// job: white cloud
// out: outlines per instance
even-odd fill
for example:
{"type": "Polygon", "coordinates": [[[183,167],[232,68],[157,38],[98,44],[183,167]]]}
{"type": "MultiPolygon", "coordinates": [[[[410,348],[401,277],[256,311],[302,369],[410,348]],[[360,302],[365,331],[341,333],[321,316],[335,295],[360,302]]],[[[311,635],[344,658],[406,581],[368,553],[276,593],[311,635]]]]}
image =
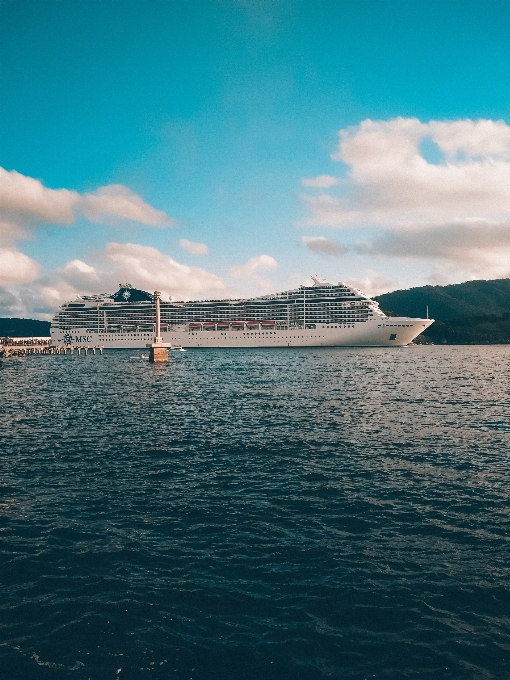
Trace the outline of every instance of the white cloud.
{"type": "Polygon", "coordinates": [[[31,290],[33,300],[32,305],[36,302],[37,305],[35,309],[44,313],[50,310],[54,312],[63,301],[68,300],[76,299],[76,295],[83,292],[83,290],[78,291],[71,285],[61,281],[51,276],[45,276],[41,284],[31,290]]]}
{"type": "Polygon", "coordinates": [[[448,121],[450,122],[430,121],[429,126],[432,139],[445,154],[449,160],[455,161],[463,154],[470,158],[480,158],[489,157],[510,160],[510,127],[503,121],[482,120],[476,121],[468,120],[448,121]]]}
{"type": "Polygon", "coordinates": [[[371,269],[367,269],[365,272],[365,276],[361,279],[349,279],[349,284],[357,288],[372,297],[378,295],[397,289],[397,281],[382,275],[371,269]]]}
{"type": "Polygon", "coordinates": [[[302,240],[307,249],[320,254],[331,255],[335,255],[337,256],[347,252],[347,249],[335,240],[327,238],[323,236],[303,236],[302,240]]]}
{"type": "Polygon", "coordinates": [[[41,221],[59,224],[71,224],[75,219],[75,210],[80,198],[77,192],[64,189],[53,190],[46,187],[38,180],[22,175],[14,170],[10,172],[0,167],[0,215],[15,222],[19,220],[23,221],[41,221]]]}
{"type": "Polygon", "coordinates": [[[427,259],[436,260],[438,264],[448,262],[451,271],[462,270],[467,279],[483,277],[510,277],[510,223],[492,223],[486,220],[474,220],[470,223],[451,224],[433,228],[424,228],[411,232],[385,232],[368,242],[355,244],[351,249],[359,254],[378,255],[411,259],[427,259]]]}
{"type": "Polygon", "coordinates": [[[0,221],[0,247],[5,247],[13,245],[18,240],[27,238],[27,232],[22,226],[11,221],[0,221]]]}
{"type": "Polygon", "coordinates": [[[179,242],[180,248],[194,255],[204,255],[208,254],[209,250],[206,244],[195,242],[189,241],[188,239],[182,238],[179,242]]]}
{"type": "Polygon", "coordinates": [[[241,278],[252,275],[259,269],[275,269],[278,265],[277,261],[271,256],[263,254],[257,257],[250,258],[247,262],[242,265],[231,267],[230,274],[235,278],[241,278]]]}
{"type": "Polygon", "coordinates": [[[80,212],[91,221],[104,223],[113,220],[126,220],[135,221],[148,226],[157,227],[171,226],[175,221],[163,211],[155,209],[128,188],[118,184],[101,187],[94,192],[81,196],[78,192],[62,188],[56,190],[47,188],[39,180],[25,176],[15,171],[8,171],[0,167],[0,220],[6,225],[16,225],[18,230],[30,223],[43,222],[64,225],[69,225],[76,221],[77,216],[80,212]]]}
{"type": "Polygon", "coordinates": [[[303,226],[318,226],[336,228],[342,227],[359,226],[363,218],[363,211],[348,210],[345,205],[345,200],[325,194],[311,196],[306,194],[301,197],[303,202],[312,214],[311,218],[302,221],[303,226]]]}
{"type": "Polygon", "coordinates": [[[338,149],[332,157],[350,166],[342,198],[324,194],[304,198],[313,215],[307,224],[338,227],[375,225],[385,228],[408,230],[428,225],[435,226],[450,221],[474,217],[497,218],[510,217],[510,127],[503,122],[483,121],[432,122],[425,124],[416,119],[399,118],[389,121],[364,121],[358,126],[341,131],[338,149]],[[427,139],[436,144],[439,150],[446,155],[440,164],[429,163],[422,155],[419,145],[427,139]]]}
{"type": "Polygon", "coordinates": [[[260,270],[266,270],[278,268],[278,262],[271,256],[264,254],[259,256],[250,258],[248,261],[241,265],[230,267],[230,275],[235,279],[240,280],[240,286],[236,285],[235,292],[235,296],[242,296],[267,293],[274,289],[274,285],[271,280],[259,275],[260,270]]]}
{"type": "Polygon", "coordinates": [[[57,269],[57,273],[65,283],[82,293],[101,292],[94,288],[101,282],[101,277],[94,267],[78,259],[74,259],[61,268],[57,269]]]}
{"type": "Polygon", "coordinates": [[[0,285],[25,284],[33,281],[37,279],[40,268],[37,262],[36,262],[26,255],[16,250],[8,248],[0,248],[0,285]]]}
{"type": "Polygon", "coordinates": [[[82,294],[112,293],[117,290],[119,281],[127,281],[136,287],[149,291],[160,290],[164,298],[190,299],[217,296],[219,290],[223,295],[227,288],[222,279],[202,268],[185,266],[154,248],[137,244],[123,244],[110,242],[103,253],[96,252],[92,263],[76,259],[53,271],[45,270],[21,253],[4,253],[4,249],[0,249],[0,271],[3,276],[0,281],[0,314],[7,316],[19,316],[50,319],[56,310],[64,301],[73,299],[82,294]]]}
{"type": "Polygon", "coordinates": [[[366,120],[357,126],[340,131],[338,149],[331,157],[348,165],[347,176],[337,191],[302,196],[310,215],[301,224],[351,230],[370,228],[380,233],[369,243],[357,247],[359,252],[398,258],[411,257],[432,261],[439,260],[479,276],[502,275],[510,270],[506,265],[510,252],[510,126],[502,121],[481,120],[435,121],[423,123],[416,119],[397,118],[389,121],[366,120]],[[434,147],[438,163],[429,162],[426,158],[434,147]]]}
{"type": "Polygon", "coordinates": [[[123,185],[115,184],[101,187],[94,193],[86,193],[80,201],[80,209],[89,220],[95,222],[105,222],[112,218],[117,219],[135,221],[148,226],[157,227],[164,227],[169,226],[174,222],[164,211],[158,210],[144,202],[142,198],[123,185]]]}
{"type": "Polygon", "coordinates": [[[339,180],[333,176],[327,175],[320,175],[314,178],[302,178],[302,185],[306,187],[316,188],[320,188],[325,189],[339,184],[339,180]]]}
{"type": "Polygon", "coordinates": [[[224,290],[225,285],[221,278],[199,267],[190,267],[179,263],[172,258],[151,247],[135,244],[108,243],[106,249],[106,259],[116,264],[116,275],[119,280],[125,280],[130,282],[134,285],[150,291],[158,289],[165,295],[183,298],[224,290]]]}
{"type": "Polygon", "coordinates": [[[97,276],[95,269],[86,263],[80,260],[76,259],[68,262],[61,270],[63,272],[67,272],[72,273],[77,272],[83,275],[88,275],[97,276]]]}

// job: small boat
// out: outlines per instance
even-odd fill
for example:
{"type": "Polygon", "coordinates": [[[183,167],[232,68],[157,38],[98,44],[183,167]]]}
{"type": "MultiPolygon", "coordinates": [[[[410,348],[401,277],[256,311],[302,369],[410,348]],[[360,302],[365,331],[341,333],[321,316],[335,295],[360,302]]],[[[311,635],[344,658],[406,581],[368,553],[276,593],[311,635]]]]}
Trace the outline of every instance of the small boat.
{"type": "Polygon", "coordinates": [[[169,347],[170,351],[179,351],[183,352],[188,351],[182,347],[183,346],[179,346],[181,345],[177,345],[169,347]]]}

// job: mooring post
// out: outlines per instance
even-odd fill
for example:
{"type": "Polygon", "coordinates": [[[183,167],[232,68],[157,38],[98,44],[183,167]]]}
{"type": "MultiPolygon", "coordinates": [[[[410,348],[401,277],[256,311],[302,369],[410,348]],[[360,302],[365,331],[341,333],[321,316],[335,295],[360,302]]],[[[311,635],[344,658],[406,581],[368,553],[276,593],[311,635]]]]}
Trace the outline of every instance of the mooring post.
{"type": "Polygon", "coordinates": [[[152,363],[161,363],[168,362],[168,352],[166,346],[163,344],[161,334],[160,311],[160,299],[161,293],[155,290],[154,295],[156,320],[156,335],[153,342],[150,347],[149,352],[149,361],[152,363]]]}

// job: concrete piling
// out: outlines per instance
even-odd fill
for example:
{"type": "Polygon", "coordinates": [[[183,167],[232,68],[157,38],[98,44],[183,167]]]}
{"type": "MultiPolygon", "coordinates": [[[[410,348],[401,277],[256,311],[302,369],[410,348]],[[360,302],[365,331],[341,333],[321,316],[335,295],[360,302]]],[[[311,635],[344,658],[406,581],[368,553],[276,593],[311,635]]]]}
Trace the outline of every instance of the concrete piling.
{"type": "Polygon", "coordinates": [[[161,294],[159,291],[155,291],[154,293],[156,320],[156,336],[153,343],[149,346],[149,362],[154,363],[163,363],[168,362],[168,352],[167,348],[169,345],[162,342],[160,316],[160,298],[161,294]]]}

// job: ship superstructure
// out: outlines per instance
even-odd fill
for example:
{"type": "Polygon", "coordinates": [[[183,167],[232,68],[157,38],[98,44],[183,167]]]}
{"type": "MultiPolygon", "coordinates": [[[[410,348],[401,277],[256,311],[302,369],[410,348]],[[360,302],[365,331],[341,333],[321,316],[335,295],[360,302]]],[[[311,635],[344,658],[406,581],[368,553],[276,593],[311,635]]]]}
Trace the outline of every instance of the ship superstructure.
{"type": "MultiPolygon", "coordinates": [[[[388,317],[380,309],[378,303],[357,289],[342,282],[331,284],[312,276],[313,285],[255,298],[193,301],[161,301],[161,329],[163,341],[186,347],[260,347],[291,346],[384,346],[407,345],[430,324],[433,320],[402,317],[388,317]]],[[[155,327],[155,304],[154,295],[121,283],[119,290],[113,295],[104,294],[80,297],[63,305],[53,319],[51,331],[53,344],[101,344],[107,347],[144,347],[154,339],[155,327]]]]}

